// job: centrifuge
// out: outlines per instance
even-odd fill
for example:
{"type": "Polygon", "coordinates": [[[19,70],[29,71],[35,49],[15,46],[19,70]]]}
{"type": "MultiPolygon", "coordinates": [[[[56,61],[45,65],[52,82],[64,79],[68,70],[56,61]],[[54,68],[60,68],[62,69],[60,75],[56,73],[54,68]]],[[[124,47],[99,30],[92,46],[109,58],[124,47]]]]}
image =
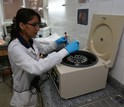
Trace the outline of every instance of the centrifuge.
{"type": "Polygon", "coordinates": [[[51,74],[52,78],[53,81],[59,93],[62,98],[66,99],[74,97],[81,95],[99,90],[105,88],[107,79],[108,72],[111,67],[113,67],[119,45],[119,43],[123,29],[124,25],[124,16],[110,15],[101,15],[95,14],[93,16],[88,39],[87,46],[85,49],[81,50],[78,51],[69,55],[64,58],[62,63],[58,65],[55,66],[51,74]]]}

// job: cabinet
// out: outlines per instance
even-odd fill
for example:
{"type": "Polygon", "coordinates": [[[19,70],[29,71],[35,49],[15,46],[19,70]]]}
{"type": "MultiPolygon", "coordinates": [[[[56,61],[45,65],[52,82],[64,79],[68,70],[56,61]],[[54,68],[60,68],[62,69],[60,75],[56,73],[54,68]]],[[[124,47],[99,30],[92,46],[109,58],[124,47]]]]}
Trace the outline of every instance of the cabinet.
{"type": "Polygon", "coordinates": [[[7,51],[6,49],[0,49],[0,71],[1,73],[3,69],[8,68],[9,64],[8,58],[7,51]]]}
{"type": "Polygon", "coordinates": [[[5,74],[9,75],[7,74],[11,74],[11,69],[8,57],[7,46],[0,46],[0,81],[3,81],[3,76],[4,78],[5,74]]]}
{"type": "Polygon", "coordinates": [[[7,50],[7,48],[3,49],[0,49],[0,57],[5,56],[7,56],[8,55],[7,50]]]}
{"type": "Polygon", "coordinates": [[[8,68],[10,64],[9,63],[8,57],[7,46],[0,46],[0,70],[4,68],[8,68]]]}

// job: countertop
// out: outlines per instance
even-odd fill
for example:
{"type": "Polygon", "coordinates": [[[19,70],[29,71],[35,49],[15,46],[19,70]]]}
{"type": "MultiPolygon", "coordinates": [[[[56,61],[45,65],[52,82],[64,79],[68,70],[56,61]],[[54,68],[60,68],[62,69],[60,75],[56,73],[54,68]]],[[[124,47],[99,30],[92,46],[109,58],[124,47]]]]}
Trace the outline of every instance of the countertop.
{"type": "Polygon", "coordinates": [[[8,45],[9,44],[3,44],[5,45],[0,45],[0,49],[2,50],[3,49],[7,49],[8,45]]]}

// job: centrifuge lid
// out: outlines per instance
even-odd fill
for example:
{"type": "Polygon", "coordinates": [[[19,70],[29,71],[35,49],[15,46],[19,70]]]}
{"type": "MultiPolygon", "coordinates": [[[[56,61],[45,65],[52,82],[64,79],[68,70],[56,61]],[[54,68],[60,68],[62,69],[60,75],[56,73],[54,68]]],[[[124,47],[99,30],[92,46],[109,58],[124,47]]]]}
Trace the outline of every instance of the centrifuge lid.
{"type": "Polygon", "coordinates": [[[124,23],[124,16],[108,15],[93,15],[89,37],[87,46],[89,51],[93,52],[95,55],[101,58],[106,61],[109,61],[110,62],[109,65],[111,67],[113,66],[114,60],[116,56],[117,51],[120,39],[123,29],[124,23]]]}

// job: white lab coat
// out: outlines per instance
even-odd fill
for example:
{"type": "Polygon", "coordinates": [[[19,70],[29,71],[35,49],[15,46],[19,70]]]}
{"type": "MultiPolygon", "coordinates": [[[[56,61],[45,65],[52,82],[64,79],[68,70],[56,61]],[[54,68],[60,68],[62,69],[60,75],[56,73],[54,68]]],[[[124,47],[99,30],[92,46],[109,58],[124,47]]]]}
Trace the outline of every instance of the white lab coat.
{"type": "Polygon", "coordinates": [[[68,53],[66,49],[63,49],[58,52],[53,52],[49,54],[48,55],[46,58],[42,59],[39,57],[40,53],[45,54],[49,53],[50,52],[54,49],[56,48],[56,46],[55,42],[52,42],[47,45],[43,45],[43,47],[41,44],[34,40],[33,45],[34,50],[30,47],[31,48],[26,48],[26,47],[22,45],[18,39],[15,39],[9,44],[8,49],[8,54],[12,70],[13,74],[13,87],[14,91],[13,92],[13,96],[11,100],[10,105],[14,106],[15,107],[35,107],[37,104],[37,94],[32,94],[29,89],[31,82],[36,75],[43,75],[41,74],[49,70],[57,64],[61,62],[62,60],[68,53]]]}

